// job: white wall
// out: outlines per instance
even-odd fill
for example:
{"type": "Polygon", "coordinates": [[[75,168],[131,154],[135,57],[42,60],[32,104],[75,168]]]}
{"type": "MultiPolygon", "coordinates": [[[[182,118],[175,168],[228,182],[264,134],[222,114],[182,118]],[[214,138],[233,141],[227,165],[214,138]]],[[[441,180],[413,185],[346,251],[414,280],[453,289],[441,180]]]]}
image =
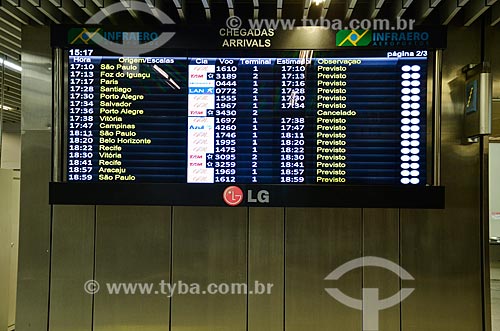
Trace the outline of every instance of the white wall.
{"type": "Polygon", "coordinates": [[[489,197],[490,219],[490,237],[500,237],[500,143],[491,143],[490,141],[489,148],[489,197]]]}
{"type": "Polygon", "coordinates": [[[20,169],[21,142],[21,137],[20,128],[19,124],[8,123],[4,123],[2,132],[1,161],[0,168],[5,169],[20,169]]]}
{"type": "Polygon", "coordinates": [[[3,123],[2,134],[2,140],[0,158],[0,238],[0,331],[9,330],[14,329],[15,322],[17,278],[19,218],[20,182],[20,171],[12,169],[20,169],[21,143],[20,123],[3,123]]]}
{"type": "Polygon", "coordinates": [[[9,288],[9,303],[8,322],[9,328],[14,329],[15,324],[16,308],[17,279],[18,259],[19,218],[20,207],[20,171],[15,169],[12,173],[12,182],[11,227],[10,267],[9,288]]]}
{"type": "Polygon", "coordinates": [[[12,178],[12,172],[10,171],[0,169],[0,267],[0,330],[5,330],[8,325],[8,309],[9,298],[8,294],[9,290],[10,268],[10,256],[10,240],[11,230],[10,213],[11,197],[10,190],[12,178]]]}
{"type": "Polygon", "coordinates": [[[19,204],[20,188],[19,171],[0,169],[0,331],[4,331],[15,322],[15,309],[17,274],[17,259],[18,241],[19,215],[19,204]]]}

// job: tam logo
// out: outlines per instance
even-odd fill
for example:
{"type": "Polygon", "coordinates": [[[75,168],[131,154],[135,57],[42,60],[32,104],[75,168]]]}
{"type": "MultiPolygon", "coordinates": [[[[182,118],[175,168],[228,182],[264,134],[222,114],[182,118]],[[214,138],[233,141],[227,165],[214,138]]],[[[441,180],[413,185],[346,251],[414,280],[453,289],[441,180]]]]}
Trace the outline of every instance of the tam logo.
{"type": "MultiPolygon", "coordinates": [[[[225,203],[230,206],[236,206],[240,204],[244,198],[244,194],[240,187],[234,186],[229,186],[224,190],[223,194],[223,198],[225,203]]],[[[261,190],[257,192],[255,197],[252,190],[248,190],[247,195],[247,203],[269,203],[270,199],[270,193],[266,190],[261,190]]]]}

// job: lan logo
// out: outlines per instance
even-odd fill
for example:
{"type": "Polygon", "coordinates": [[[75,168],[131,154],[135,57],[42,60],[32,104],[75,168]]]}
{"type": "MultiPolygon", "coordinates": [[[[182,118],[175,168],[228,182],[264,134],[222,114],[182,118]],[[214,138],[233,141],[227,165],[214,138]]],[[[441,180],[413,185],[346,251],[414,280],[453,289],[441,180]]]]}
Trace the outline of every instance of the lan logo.
{"type": "Polygon", "coordinates": [[[94,31],[90,31],[86,28],[74,28],[69,30],[68,35],[68,42],[71,44],[87,44],[91,43],[92,45],[92,39],[101,29],[102,28],[91,29],[89,29],[94,31]]]}
{"type": "Polygon", "coordinates": [[[372,30],[342,30],[337,32],[336,37],[336,46],[367,46],[371,43],[372,39],[372,30]]]}

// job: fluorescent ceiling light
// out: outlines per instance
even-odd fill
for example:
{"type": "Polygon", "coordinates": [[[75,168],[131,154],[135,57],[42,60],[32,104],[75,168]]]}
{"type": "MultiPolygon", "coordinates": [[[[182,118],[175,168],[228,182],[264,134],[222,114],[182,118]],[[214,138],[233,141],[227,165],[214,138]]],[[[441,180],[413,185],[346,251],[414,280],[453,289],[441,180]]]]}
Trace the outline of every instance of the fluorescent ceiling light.
{"type": "Polygon", "coordinates": [[[324,0],[314,0],[316,6],[317,5],[318,6],[324,3],[326,1],[324,0]]]}
{"type": "Polygon", "coordinates": [[[0,58],[0,64],[2,64],[3,63],[5,67],[7,67],[19,72],[23,71],[22,70],[21,66],[18,65],[12,62],[5,60],[4,60],[0,58]]]}
{"type": "Polygon", "coordinates": [[[3,110],[9,111],[13,109],[12,108],[8,106],[4,106],[6,105],[2,106],[3,110]]]}

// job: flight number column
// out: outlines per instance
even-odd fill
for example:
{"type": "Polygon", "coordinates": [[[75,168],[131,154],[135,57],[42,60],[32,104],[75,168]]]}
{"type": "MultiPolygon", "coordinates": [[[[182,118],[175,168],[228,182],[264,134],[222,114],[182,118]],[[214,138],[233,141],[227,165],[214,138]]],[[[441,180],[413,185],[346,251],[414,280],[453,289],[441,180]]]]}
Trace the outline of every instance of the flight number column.
{"type": "Polygon", "coordinates": [[[215,137],[214,141],[215,147],[215,153],[213,157],[214,177],[215,183],[235,183],[237,180],[237,138],[238,134],[237,129],[237,92],[238,70],[238,60],[227,58],[219,58],[216,62],[214,75],[215,83],[215,107],[214,111],[215,127],[215,137]]]}
{"type": "Polygon", "coordinates": [[[277,59],[277,70],[276,74],[279,75],[280,89],[279,93],[280,131],[280,164],[279,183],[301,183],[305,182],[305,161],[306,97],[306,66],[307,64],[305,59],[277,59]]]}
{"type": "Polygon", "coordinates": [[[70,181],[91,181],[94,179],[92,174],[94,153],[97,153],[94,149],[94,138],[93,131],[98,126],[94,122],[95,117],[94,96],[95,70],[99,63],[100,57],[91,57],[91,50],[79,50],[75,49],[70,51],[69,62],[68,103],[69,107],[68,130],[68,154],[67,179],[70,181]]]}

